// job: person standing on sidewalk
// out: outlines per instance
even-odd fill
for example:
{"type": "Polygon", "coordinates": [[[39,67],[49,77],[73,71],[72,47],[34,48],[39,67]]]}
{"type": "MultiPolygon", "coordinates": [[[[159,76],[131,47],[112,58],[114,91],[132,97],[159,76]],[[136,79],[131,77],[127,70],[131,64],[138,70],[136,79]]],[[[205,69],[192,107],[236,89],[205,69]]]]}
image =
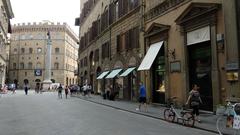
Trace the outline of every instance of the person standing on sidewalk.
{"type": "Polygon", "coordinates": [[[190,91],[189,96],[187,100],[186,105],[188,105],[190,101],[190,105],[193,110],[193,115],[195,115],[195,121],[196,119],[199,123],[201,122],[199,118],[199,110],[200,102],[202,105],[202,101],[200,97],[199,88],[197,85],[198,84],[193,84],[192,86],[192,90],[190,91]]]}
{"type": "Polygon", "coordinates": [[[65,88],[65,92],[66,100],[69,92],[69,87],[67,85],[65,88]]]}
{"type": "Polygon", "coordinates": [[[143,104],[145,112],[147,112],[147,108],[146,97],[146,89],[142,82],[140,82],[140,88],[139,92],[140,96],[139,97],[139,107],[135,110],[137,110],[141,111],[141,107],[143,104]]]}
{"type": "Polygon", "coordinates": [[[61,83],[58,88],[58,98],[61,98],[62,100],[62,91],[63,89],[61,83]]]}
{"type": "Polygon", "coordinates": [[[25,95],[28,95],[28,89],[30,88],[28,84],[26,82],[24,85],[25,95]]]}

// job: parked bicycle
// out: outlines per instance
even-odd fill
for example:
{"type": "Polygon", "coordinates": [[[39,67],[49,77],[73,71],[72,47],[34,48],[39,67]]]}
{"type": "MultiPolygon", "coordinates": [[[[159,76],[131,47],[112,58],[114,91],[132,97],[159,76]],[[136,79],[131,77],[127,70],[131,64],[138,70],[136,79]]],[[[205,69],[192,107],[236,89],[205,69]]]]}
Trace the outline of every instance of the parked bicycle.
{"type": "Polygon", "coordinates": [[[240,119],[240,103],[232,103],[229,101],[227,101],[227,105],[221,110],[223,111],[218,111],[217,113],[218,117],[216,123],[216,127],[219,134],[220,135],[226,134],[239,135],[239,129],[238,129],[240,125],[235,125],[234,127],[234,122],[235,124],[239,122],[234,121],[236,122],[233,121],[236,120],[240,119]]]}
{"type": "Polygon", "coordinates": [[[175,122],[175,118],[177,118],[176,121],[178,123],[182,122],[181,123],[186,126],[193,127],[195,122],[195,120],[194,116],[190,111],[184,110],[185,107],[183,106],[179,114],[178,110],[177,112],[174,106],[174,100],[178,99],[176,98],[178,97],[173,97],[171,98],[170,99],[170,103],[168,108],[164,110],[164,119],[170,122],[175,122]]]}

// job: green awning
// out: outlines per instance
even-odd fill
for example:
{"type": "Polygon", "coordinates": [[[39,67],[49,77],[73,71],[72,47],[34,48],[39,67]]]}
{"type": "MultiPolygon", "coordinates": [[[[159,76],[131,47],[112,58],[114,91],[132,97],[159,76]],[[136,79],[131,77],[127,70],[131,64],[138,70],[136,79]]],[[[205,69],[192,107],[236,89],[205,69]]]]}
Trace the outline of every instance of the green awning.
{"type": "Polygon", "coordinates": [[[130,67],[132,68],[128,68],[128,69],[124,71],[125,72],[120,75],[122,77],[128,76],[130,72],[131,73],[136,67],[130,67]]]}
{"type": "Polygon", "coordinates": [[[111,71],[106,71],[104,72],[97,77],[97,79],[102,79],[111,71]]]}
{"type": "Polygon", "coordinates": [[[107,79],[113,78],[119,74],[122,70],[123,69],[116,69],[112,71],[111,72],[106,78],[107,79]]]}

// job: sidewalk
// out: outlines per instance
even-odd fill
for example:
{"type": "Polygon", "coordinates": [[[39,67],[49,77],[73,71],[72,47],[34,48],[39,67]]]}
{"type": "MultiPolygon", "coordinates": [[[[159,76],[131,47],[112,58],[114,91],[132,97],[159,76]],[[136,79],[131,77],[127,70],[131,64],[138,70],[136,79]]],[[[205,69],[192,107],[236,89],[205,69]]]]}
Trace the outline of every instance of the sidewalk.
{"type": "MultiPolygon", "coordinates": [[[[90,97],[84,97],[80,95],[74,95],[72,96],[77,97],[83,100],[99,104],[113,108],[129,112],[157,119],[164,120],[164,115],[163,117],[165,107],[153,105],[148,105],[148,112],[144,112],[136,111],[137,106],[138,108],[138,103],[129,101],[123,101],[119,100],[115,101],[105,100],[100,96],[93,95],[89,98],[90,97]]],[[[200,115],[201,123],[195,122],[195,128],[212,132],[217,133],[218,133],[216,127],[217,116],[212,114],[206,113],[201,113],[200,115]]],[[[232,129],[232,131],[228,129],[229,130],[225,133],[230,135],[235,133],[234,132],[232,129]]]]}

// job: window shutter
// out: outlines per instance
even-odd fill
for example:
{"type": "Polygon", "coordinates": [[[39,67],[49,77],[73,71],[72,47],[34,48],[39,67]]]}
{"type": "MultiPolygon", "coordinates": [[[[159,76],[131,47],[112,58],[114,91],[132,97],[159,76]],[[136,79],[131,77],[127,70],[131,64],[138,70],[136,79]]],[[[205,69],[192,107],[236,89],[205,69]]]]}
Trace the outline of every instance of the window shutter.
{"type": "Polygon", "coordinates": [[[118,5],[119,10],[118,11],[119,15],[117,16],[122,17],[123,15],[123,1],[126,1],[124,0],[119,0],[119,7],[118,5]]]}
{"type": "Polygon", "coordinates": [[[123,8],[122,12],[123,10],[123,15],[127,14],[129,10],[128,11],[129,4],[129,0],[123,0],[123,8]]]}
{"type": "Polygon", "coordinates": [[[111,25],[115,20],[115,4],[113,3],[111,3],[109,7],[109,25],[111,25]]]}

